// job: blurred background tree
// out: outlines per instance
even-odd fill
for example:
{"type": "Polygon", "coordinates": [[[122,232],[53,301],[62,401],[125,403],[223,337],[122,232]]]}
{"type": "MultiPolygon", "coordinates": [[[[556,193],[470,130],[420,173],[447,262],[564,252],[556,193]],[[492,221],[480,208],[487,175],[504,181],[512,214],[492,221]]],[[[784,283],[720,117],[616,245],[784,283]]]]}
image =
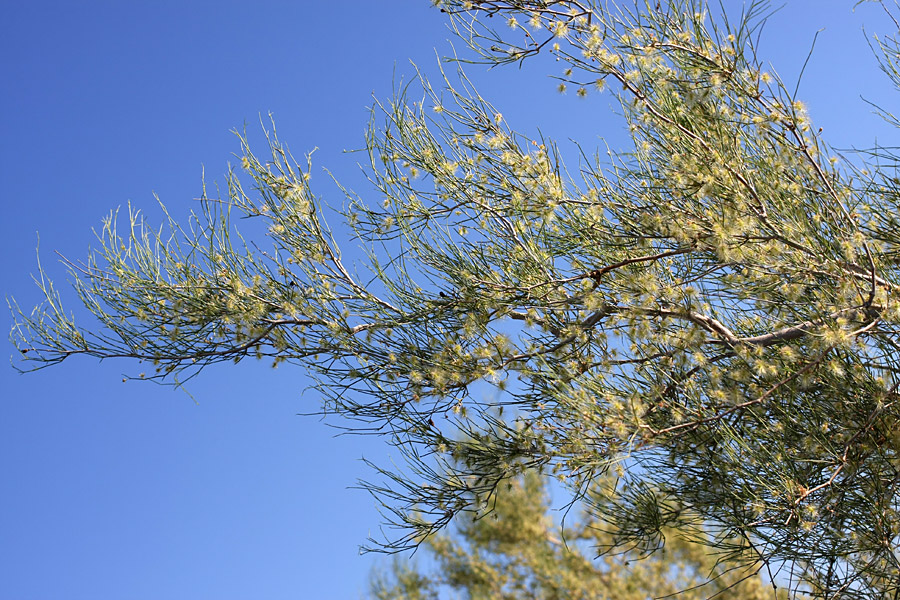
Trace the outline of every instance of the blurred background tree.
{"type": "Polygon", "coordinates": [[[419,550],[425,554],[418,561],[405,557],[395,557],[389,570],[373,575],[371,595],[378,600],[428,600],[440,598],[459,598],[469,600],[642,600],[675,596],[689,600],[716,598],[723,600],[769,600],[788,597],[785,589],[777,590],[758,572],[753,557],[745,563],[721,563],[711,552],[704,531],[693,532],[702,536],[692,542],[684,532],[667,531],[665,546],[648,556],[633,550],[596,557],[597,547],[609,547],[612,540],[603,528],[603,523],[576,506],[564,512],[551,512],[546,482],[531,470],[500,488],[495,497],[491,512],[480,518],[464,517],[454,529],[427,539],[419,550]]]}

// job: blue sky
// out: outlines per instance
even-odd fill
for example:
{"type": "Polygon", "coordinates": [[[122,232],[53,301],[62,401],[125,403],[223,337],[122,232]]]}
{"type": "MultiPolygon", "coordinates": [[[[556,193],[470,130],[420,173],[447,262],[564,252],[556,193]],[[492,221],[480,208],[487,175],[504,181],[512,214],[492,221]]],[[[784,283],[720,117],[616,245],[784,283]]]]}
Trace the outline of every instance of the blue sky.
{"type": "MultiPolygon", "coordinates": [[[[318,419],[295,416],[317,408],[303,371],[252,364],[212,369],[190,385],[194,398],[154,385],[122,381],[122,373],[139,370],[127,363],[81,359],[23,377],[7,366],[0,375],[0,599],[359,598],[364,591],[374,557],[358,555],[357,547],[377,532],[380,519],[370,496],[349,486],[368,473],[359,459],[390,460],[390,451],[378,438],[342,437],[318,419]]],[[[239,145],[230,130],[245,125],[257,141],[259,116],[273,113],[281,138],[299,155],[318,147],[314,160],[364,196],[367,190],[353,156],[341,150],[361,148],[372,97],[388,98],[394,82],[411,76],[410,58],[433,73],[436,53],[451,53],[443,17],[424,0],[297,2],[105,1],[76,3],[57,1],[5,3],[0,43],[2,144],[0,148],[0,191],[4,216],[0,221],[0,291],[28,307],[40,299],[29,277],[36,269],[37,231],[46,270],[62,284],[66,277],[53,252],[83,259],[93,239],[91,231],[109,211],[130,201],[158,219],[155,192],[176,216],[188,213],[200,193],[204,165],[208,181],[220,180],[239,145]]],[[[870,55],[860,27],[885,32],[890,24],[874,4],[851,11],[853,1],[791,0],[770,21],[763,34],[762,54],[788,82],[794,82],[816,32],[824,27],[799,92],[815,122],[838,147],[897,142],[897,136],[872,115],[860,95],[889,107],[895,100],[870,55]]],[[[537,70],[471,68],[467,72],[515,128],[564,140],[573,138],[590,148],[602,137],[621,140],[621,124],[609,115],[609,97],[583,99],[555,94],[553,81],[537,70]]],[[[314,169],[313,183],[339,204],[341,199],[323,172],[314,169]]]]}

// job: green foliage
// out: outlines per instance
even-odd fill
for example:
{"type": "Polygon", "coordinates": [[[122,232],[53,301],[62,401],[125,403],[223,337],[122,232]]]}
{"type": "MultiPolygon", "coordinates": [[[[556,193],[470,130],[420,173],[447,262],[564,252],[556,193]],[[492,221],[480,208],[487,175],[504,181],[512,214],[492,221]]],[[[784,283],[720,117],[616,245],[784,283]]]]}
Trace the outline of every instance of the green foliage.
{"type": "MultiPolygon", "coordinates": [[[[76,290],[101,327],[78,328],[52,284],[41,279],[47,302],[30,315],[18,310],[13,337],[27,366],[39,368],[79,354],[153,362],[151,377],[181,384],[210,364],[253,357],[298,364],[316,376],[326,412],[345,418],[352,429],[381,433],[403,451],[409,463],[370,483],[397,535],[377,542],[388,551],[417,546],[460,514],[484,515],[501,486],[531,467],[558,476],[604,525],[603,550],[657,551],[667,530],[712,532],[707,542],[724,561],[748,561],[818,598],[882,598],[900,593],[900,435],[900,333],[900,212],[896,157],[882,147],[846,159],[829,148],[792,91],[759,64],[752,44],[765,7],[752,2],[737,21],[713,12],[700,0],[614,2],[563,0],[443,0],[436,2],[482,63],[516,63],[549,53],[562,81],[582,96],[615,87],[634,147],[602,157],[585,155],[572,176],[552,142],[517,133],[460,72],[434,87],[423,78],[376,108],[367,140],[374,201],[349,195],[342,211],[328,207],[309,185],[310,161],[295,161],[272,131],[265,159],[243,147],[242,173],[229,174],[226,198],[206,198],[186,228],[171,221],[167,234],[150,229],[132,212],[124,225],[111,217],[100,235],[100,246],[84,267],[73,266],[76,290]],[[342,220],[369,258],[348,265],[326,220],[342,220]],[[230,224],[231,212],[263,223],[268,242],[243,243],[230,224]],[[594,484],[613,475],[601,494],[594,484]]],[[[888,36],[872,43],[885,72],[899,86],[897,42],[888,36]]]]}
{"type": "Polygon", "coordinates": [[[754,570],[752,559],[743,564],[720,564],[704,542],[704,531],[696,541],[690,541],[682,532],[668,531],[665,546],[647,558],[633,551],[595,558],[591,548],[612,543],[601,522],[588,513],[578,514],[574,508],[565,515],[576,523],[564,527],[554,522],[547,499],[547,490],[539,476],[529,472],[499,489],[490,513],[478,519],[466,518],[453,535],[441,534],[424,542],[426,568],[416,568],[416,562],[403,558],[395,559],[390,572],[377,574],[372,580],[372,597],[382,600],[405,600],[450,597],[474,600],[489,599],[515,600],[519,599],[638,600],[676,596],[690,600],[713,597],[725,600],[759,600],[785,597],[785,590],[775,593],[754,570]]]}

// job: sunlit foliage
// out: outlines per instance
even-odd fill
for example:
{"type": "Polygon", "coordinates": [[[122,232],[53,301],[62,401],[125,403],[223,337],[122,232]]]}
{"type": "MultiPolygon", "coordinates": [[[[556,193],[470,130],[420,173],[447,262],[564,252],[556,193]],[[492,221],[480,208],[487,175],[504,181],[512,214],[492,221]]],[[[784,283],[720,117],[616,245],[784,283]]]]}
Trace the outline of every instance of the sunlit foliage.
{"type": "Polygon", "coordinates": [[[753,557],[746,563],[721,564],[703,543],[689,541],[677,531],[669,531],[665,548],[646,559],[637,551],[607,555],[597,560],[593,547],[610,544],[611,540],[595,516],[573,508],[563,511],[551,511],[546,484],[533,472],[529,472],[499,488],[489,514],[478,518],[466,517],[454,530],[431,537],[423,545],[423,553],[411,558],[401,556],[392,561],[390,570],[376,572],[371,581],[371,597],[381,600],[403,600],[449,598],[476,600],[576,599],[583,600],[642,600],[675,596],[682,600],[698,600],[713,597],[723,600],[770,600],[786,597],[786,590],[774,591],[755,570],[753,557]]]}

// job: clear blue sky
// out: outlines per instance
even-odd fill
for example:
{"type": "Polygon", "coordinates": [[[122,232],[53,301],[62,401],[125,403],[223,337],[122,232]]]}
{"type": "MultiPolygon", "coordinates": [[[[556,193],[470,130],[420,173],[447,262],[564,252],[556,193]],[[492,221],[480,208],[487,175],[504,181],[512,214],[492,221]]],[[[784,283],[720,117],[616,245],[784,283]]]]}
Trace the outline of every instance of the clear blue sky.
{"type": "MultiPolygon", "coordinates": [[[[9,366],[0,371],[0,599],[126,599],[359,598],[374,561],[356,550],[379,526],[379,516],[368,494],[348,487],[367,473],[359,457],[387,461],[390,451],[376,438],[339,437],[323,422],[294,415],[317,408],[303,371],[250,364],[210,370],[190,387],[196,399],[150,384],[122,383],[121,373],[140,370],[131,364],[80,359],[35,374],[19,375],[9,366]]],[[[66,277],[53,252],[83,259],[103,215],[129,201],[158,218],[154,192],[178,215],[186,214],[199,194],[202,166],[209,180],[220,179],[238,146],[229,130],[246,124],[255,132],[260,114],[274,113],[281,137],[299,155],[317,146],[316,161],[365,196],[355,156],[340,151],[361,147],[372,96],[389,97],[393,80],[412,74],[409,58],[433,71],[435,52],[450,53],[443,17],[424,0],[249,2],[79,1],[4,2],[0,46],[2,142],[0,156],[2,293],[28,307],[39,299],[28,275],[36,271],[37,231],[47,271],[62,283],[66,277]]],[[[814,120],[837,146],[896,142],[899,137],[871,115],[860,94],[889,106],[896,103],[871,57],[860,28],[885,32],[890,24],[873,4],[851,12],[852,0],[790,0],[763,31],[762,54],[787,81],[794,81],[817,29],[824,28],[800,89],[814,120]]],[[[620,140],[621,124],[608,116],[608,97],[557,96],[553,81],[532,70],[486,71],[469,68],[483,95],[496,104],[514,127],[592,146],[603,136],[620,140]]],[[[319,191],[341,201],[323,173],[314,172],[319,191]]]]}

